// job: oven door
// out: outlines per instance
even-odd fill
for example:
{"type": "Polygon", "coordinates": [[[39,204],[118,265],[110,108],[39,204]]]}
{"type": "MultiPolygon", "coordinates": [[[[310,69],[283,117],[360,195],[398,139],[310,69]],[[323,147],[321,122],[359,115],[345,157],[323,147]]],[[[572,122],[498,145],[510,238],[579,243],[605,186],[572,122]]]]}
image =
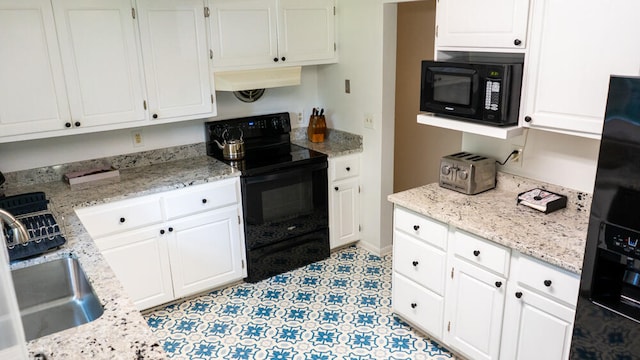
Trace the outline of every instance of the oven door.
{"type": "Polygon", "coordinates": [[[247,250],[252,250],[278,243],[284,240],[328,229],[328,206],[327,161],[302,165],[242,178],[243,208],[245,220],[245,239],[247,250]]]}

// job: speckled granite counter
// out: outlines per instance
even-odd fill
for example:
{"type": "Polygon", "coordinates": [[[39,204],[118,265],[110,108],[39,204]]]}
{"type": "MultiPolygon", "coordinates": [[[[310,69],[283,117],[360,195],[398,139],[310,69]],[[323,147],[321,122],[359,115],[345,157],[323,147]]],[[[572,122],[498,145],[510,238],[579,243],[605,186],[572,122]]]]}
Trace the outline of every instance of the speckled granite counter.
{"type": "Polygon", "coordinates": [[[395,204],[506,246],[523,253],[576,273],[581,272],[590,207],[591,195],[536,181],[499,172],[496,189],[472,196],[466,195],[439,187],[437,183],[427,185],[390,195],[388,199],[395,204]],[[566,208],[547,214],[516,204],[517,194],[536,187],[548,189],[568,196],[568,203],[566,208]]]}
{"type": "Polygon", "coordinates": [[[307,135],[307,128],[302,128],[292,129],[291,134],[291,142],[297,145],[304,147],[326,154],[329,158],[362,152],[362,137],[358,135],[353,134],[333,129],[327,129],[327,135],[324,142],[318,143],[314,143],[308,140],[307,135]]]}
{"type": "MultiPolygon", "coordinates": [[[[31,356],[41,352],[51,359],[165,359],[166,355],[148,327],[140,313],[126,294],[120,283],[75,214],[73,209],[144,195],[162,192],[230,177],[240,176],[240,172],[221,162],[206,156],[205,147],[202,143],[61,165],[5,174],[8,181],[2,189],[7,196],[37,191],[45,192],[55,213],[65,223],[67,242],[61,249],[30,260],[12,264],[13,269],[72,255],[77,257],[90,280],[104,307],[104,314],[93,322],[28,342],[27,347],[31,356]],[[71,190],[60,180],[63,173],[101,166],[107,164],[112,165],[120,170],[120,183],[71,190]]],[[[321,152],[330,157],[340,156],[362,151],[362,140],[360,136],[329,129],[326,141],[322,143],[312,143],[306,140],[306,128],[292,130],[291,140],[295,144],[321,152]]]]}
{"type": "MultiPolygon", "coordinates": [[[[119,160],[132,162],[130,166],[144,164],[140,166],[120,168],[121,178],[119,183],[80,190],[71,190],[61,181],[38,183],[43,178],[47,178],[56,169],[41,169],[31,174],[9,174],[8,181],[30,185],[5,187],[6,196],[35,191],[45,192],[58,216],[58,222],[65,221],[67,243],[59,250],[31,260],[12,264],[12,268],[21,267],[66,256],[70,253],[77,257],[90,280],[104,307],[104,314],[93,322],[37,339],[26,343],[31,357],[39,352],[52,359],[165,359],[166,355],[129,297],[73,211],[74,208],[117,200],[125,198],[166,191],[241,175],[238,171],[203,154],[203,145],[197,145],[197,150],[183,157],[169,157],[152,151],[157,161],[174,160],[151,165],[147,158],[132,156],[122,156],[119,160]]],[[[109,159],[113,164],[118,159],[109,159]]]]}

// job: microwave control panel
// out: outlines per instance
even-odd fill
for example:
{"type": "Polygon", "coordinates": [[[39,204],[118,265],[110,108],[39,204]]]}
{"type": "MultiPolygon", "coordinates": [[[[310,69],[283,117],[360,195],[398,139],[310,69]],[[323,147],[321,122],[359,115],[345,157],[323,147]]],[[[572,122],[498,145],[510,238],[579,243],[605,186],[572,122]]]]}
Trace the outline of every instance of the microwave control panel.
{"type": "Polygon", "coordinates": [[[498,80],[487,79],[485,89],[485,102],[484,106],[485,110],[498,111],[500,106],[500,98],[501,82],[498,80]]]}

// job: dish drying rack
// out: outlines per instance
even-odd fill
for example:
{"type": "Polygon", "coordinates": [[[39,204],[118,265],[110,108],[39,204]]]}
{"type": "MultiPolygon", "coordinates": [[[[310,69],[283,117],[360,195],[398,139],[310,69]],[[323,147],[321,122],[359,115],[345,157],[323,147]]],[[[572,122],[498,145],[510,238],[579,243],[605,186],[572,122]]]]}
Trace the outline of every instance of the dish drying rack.
{"type": "Polygon", "coordinates": [[[30,239],[22,244],[16,242],[11,231],[4,231],[10,260],[11,261],[19,260],[38,255],[63,245],[66,241],[64,234],[64,220],[61,216],[62,222],[62,227],[56,222],[56,218],[53,213],[49,208],[49,203],[44,192],[34,192],[0,198],[0,208],[9,212],[19,221],[24,224],[30,239]]]}

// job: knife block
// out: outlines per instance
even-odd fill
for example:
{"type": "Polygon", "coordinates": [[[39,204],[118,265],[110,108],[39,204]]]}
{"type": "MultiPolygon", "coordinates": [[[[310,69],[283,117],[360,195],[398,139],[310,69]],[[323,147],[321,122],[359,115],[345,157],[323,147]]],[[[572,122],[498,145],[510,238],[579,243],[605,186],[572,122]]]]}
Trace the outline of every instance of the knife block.
{"type": "Polygon", "coordinates": [[[324,142],[326,131],[326,121],[324,115],[312,115],[309,121],[309,125],[307,130],[308,140],[314,143],[324,142]]]}

